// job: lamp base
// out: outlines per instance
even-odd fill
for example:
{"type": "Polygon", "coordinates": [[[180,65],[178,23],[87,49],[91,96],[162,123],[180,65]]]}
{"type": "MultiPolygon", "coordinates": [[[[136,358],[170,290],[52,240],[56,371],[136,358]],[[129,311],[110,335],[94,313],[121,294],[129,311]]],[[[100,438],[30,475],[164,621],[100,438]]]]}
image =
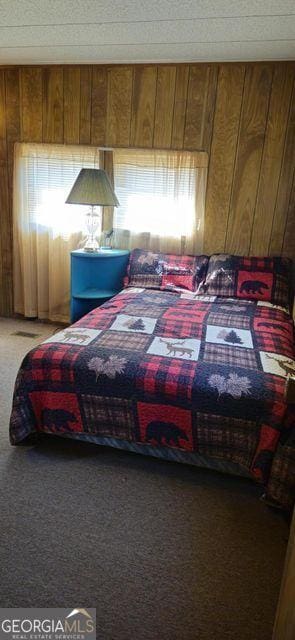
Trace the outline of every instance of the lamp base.
{"type": "Polygon", "coordinates": [[[98,242],[94,239],[91,238],[87,240],[86,243],[83,248],[84,251],[87,252],[91,253],[100,251],[100,248],[98,242]]]}
{"type": "Polygon", "coordinates": [[[83,248],[85,252],[91,252],[91,253],[99,251],[99,244],[95,237],[100,223],[101,223],[101,218],[100,214],[95,211],[94,206],[91,206],[89,210],[86,215],[86,228],[88,233],[87,238],[85,244],[83,248]]]}

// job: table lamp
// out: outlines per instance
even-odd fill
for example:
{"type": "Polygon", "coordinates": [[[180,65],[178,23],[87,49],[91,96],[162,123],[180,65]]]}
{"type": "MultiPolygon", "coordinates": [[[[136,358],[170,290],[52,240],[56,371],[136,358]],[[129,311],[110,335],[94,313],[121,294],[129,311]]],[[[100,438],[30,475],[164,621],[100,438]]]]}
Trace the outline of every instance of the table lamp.
{"type": "Polygon", "coordinates": [[[86,215],[86,220],[87,238],[84,247],[84,251],[91,252],[99,251],[99,245],[95,237],[101,218],[101,213],[94,210],[96,206],[119,206],[118,200],[114,192],[113,188],[105,171],[100,169],[82,168],[65,202],[69,204],[89,205],[89,209],[86,215]]]}

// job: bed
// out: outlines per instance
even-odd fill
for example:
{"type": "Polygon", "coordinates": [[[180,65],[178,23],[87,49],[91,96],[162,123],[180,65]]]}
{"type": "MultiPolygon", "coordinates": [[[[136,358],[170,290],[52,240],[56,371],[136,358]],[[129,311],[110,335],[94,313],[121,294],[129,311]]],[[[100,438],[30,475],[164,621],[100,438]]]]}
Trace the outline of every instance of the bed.
{"type": "Polygon", "coordinates": [[[58,332],[34,349],[25,357],[16,380],[10,426],[11,444],[18,444],[39,433],[53,434],[112,446],[251,477],[261,484],[266,499],[273,504],[288,509],[293,506],[295,493],[295,407],[286,403],[286,385],[289,374],[295,371],[293,321],[287,308],[263,299],[253,299],[254,293],[243,291],[243,298],[231,297],[231,289],[224,295],[211,295],[213,278],[206,280],[200,272],[199,283],[191,281],[191,288],[184,280],[187,274],[177,272],[179,281],[175,275],[175,265],[170,266],[171,279],[164,273],[167,281],[155,282],[155,274],[145,270],[144,277],[127,278],[127,287],[108,302],[91,312],[73,325],[58,332]],[[148,285],[134,287],[134,282],[148,285]]]}

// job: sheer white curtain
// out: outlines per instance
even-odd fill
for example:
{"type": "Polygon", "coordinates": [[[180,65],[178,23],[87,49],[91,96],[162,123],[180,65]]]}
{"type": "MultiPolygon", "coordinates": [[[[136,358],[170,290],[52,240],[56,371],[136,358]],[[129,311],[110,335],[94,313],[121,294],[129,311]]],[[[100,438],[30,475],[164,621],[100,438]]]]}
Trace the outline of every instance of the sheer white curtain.
{"type": "Polygon", "coordinates": [[[77,248],[82,239],[82,229],[84,229],[85,207],[81,206],[66,205],[65,200],[79,172],[82,167],[99,167],[99,152],[96,148],[66,145],[26,144],[16,143],[15,150],[13,209],[14,228],[14,310],[29,317],[65,322],[69,321],[70,251],[77,248]]]}
{"type": "Polygon", "coordinates": [[[141,248],[179,253],[202,253],[203,241],[204,216],[208,158],[207,153],[195,152],[129,149],[113,149],[113,160],[114,188],[121,206],[114,209],[113,221],[115,244],[121,248],[141,248]]]}

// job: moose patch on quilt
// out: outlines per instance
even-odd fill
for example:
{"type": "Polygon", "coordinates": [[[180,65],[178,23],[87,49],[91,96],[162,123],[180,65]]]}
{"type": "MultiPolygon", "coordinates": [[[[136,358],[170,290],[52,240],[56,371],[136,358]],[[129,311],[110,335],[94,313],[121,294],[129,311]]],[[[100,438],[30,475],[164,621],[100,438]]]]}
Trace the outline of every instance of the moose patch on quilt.
{"type": "Polygon", "coordinates": [[[209,457],[227,460],[237,463],[266,485],[271,480],[272,492],[283,500],[282,490],[290,494],[294,467],[294,429],[289,428],[292,421],[291,408],[284,402],[287,377],[295,371],[293,325],[289,312],[269,302],[201,295],[196,298],[194,292],[165,292],[135,287],[126,289],[109,302],[88,314],[74,325],[56,333],[27,355],[19,373],[15,391],[10,428],[11,441],[16,444],[33,432],[64,434],[117,438],[157,447],[168,447],[185,451],[196,451],[209,457]],[[276,458],[278,447],[281,457],[276,458]]]}

